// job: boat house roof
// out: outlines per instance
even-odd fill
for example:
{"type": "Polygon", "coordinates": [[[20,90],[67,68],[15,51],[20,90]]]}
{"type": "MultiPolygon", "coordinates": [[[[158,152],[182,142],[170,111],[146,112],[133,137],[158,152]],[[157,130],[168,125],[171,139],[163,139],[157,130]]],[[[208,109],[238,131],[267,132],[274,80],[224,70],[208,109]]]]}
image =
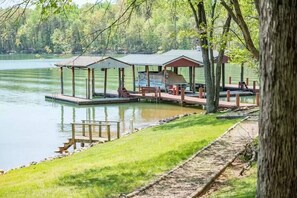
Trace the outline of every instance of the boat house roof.
{"type": "MultiPolygon", "coordinates": [[[[169,55],[184,56],[188,57],[192,59],[203,63],[202,51],[199,49],[195,49],[197,50],[171,50],[162,54],[163,55],[169,55]]],[[[215,50],[213,50],[214,58],[217,59],[219,53],[215,50]]],[[[224,56],[223,59],[222,63],[227,63],[229,58],[227,57],[229,56],[224,56]]]]}
{"type": "Polygon", "coordinates": [[[88,56],[77,56],[71,58],[55,64],[55,66],[60,67],[72,67],[85,69],[84,68],[98,69],[102,69],[107,68],[107,69],[112,68],[126,68],[130,66],[131,65],[127,63],[112,57],[88,56]]]}
{"type": "Polygon", "coordinates": [[[158,66],[179,67],[200,66],[204,64],[201,62],[186,56],[173,54],[174,55],[156,54],[131,54],[118,59],[121,61],[129,63],[130,65],[147,66],[158,66]]]}

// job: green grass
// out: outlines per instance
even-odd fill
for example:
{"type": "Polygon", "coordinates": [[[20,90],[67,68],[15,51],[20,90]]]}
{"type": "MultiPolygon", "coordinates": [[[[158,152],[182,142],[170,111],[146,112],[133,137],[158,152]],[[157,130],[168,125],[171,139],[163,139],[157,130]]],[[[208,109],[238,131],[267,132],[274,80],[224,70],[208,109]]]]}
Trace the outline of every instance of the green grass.
{"type": "Polygon", "coordinates": [[[226,186],[212,194],[211,198],[227,198],[225,197],[232,198],[254,198],[256,195],[256,190],[257,172],[257,168],[255,164],[248,172],[248,175],[242,178],[233,178],[227,181],[226,186]]]}
{"type": "Polygon", "coordinates": [[[140,186],[145,184],[150,180],[171,169],[182,161],[186,159],[220,135],[238,120],[217,120],[214,115],[192,115],[170,123],[155,127],[145,129],[137,133],[124,137],[119,140],[95,146],[83,152],[72,155],[68,157],[38,164],[34,166],[12,171],[0,177],[0,197],[107,197],[112,197],[117,196],[122,193],[127,193],[140,186]]]}

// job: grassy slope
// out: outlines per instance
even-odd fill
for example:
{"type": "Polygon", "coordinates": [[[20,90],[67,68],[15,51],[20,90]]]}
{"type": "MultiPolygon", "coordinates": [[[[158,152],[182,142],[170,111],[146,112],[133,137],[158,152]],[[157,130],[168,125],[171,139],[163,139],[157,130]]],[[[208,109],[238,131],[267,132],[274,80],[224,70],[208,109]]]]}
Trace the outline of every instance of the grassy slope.
{"type": "Polygon", "coordinates": [[[83,196],[92,197],[109,197],[132,191],[133,189],[146,183],[157,175],[169,170],[184,160],[216,138],[238,120],[216,120],[214,115],[195,115],[180,119],[174,122],[151,128],[146,129],[116,141],[96,146],[91,148],[86,151],[64,158],[9,172],[9,173],[0,177],[0,197],[79,197],[83,196]]]}
{"type": "Polygon", "coordinates": [[[227,181],[226,187],[224,187],[218,191],[217,191],[210,197],[215,198],[223,198],[227,197],[242,198],[253,198],[256,196],[256,192],[257,168],[255,164],[249,171],[248,171],[246,176],[242,178],[233,178],[227,181]]]}

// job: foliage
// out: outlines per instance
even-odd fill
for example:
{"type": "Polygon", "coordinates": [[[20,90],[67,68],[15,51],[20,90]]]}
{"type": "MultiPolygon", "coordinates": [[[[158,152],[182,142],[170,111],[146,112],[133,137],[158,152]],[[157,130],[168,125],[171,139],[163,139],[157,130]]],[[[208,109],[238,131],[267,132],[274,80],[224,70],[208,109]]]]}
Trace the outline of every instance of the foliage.
{"type": "Polygon", "coordinates": [[[95,146],[85,151],[62,159],[46,162],[30,167],[12,171],[7,174],[0,176],[0,193],[1,197],[39,197],[43,196],[64,197],[94,197],[117,196],[121,193],[127,193],[140,186],[162,173],[171,169],[182,161],[186,159],[220,135],[228,128],[238,120],[217,120],[215,115],[193,115],[156,127],[145,129],[137,133],[127,136],[115,141],[95,146]]]}

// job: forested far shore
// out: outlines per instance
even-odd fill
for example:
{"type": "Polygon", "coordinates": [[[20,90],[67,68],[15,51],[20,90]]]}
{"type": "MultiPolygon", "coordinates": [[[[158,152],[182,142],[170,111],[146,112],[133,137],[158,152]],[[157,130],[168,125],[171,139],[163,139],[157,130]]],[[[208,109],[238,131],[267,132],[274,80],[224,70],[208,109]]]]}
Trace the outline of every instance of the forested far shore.
{"type": "MultiPolygon", "coordinates": [[[[123,17],[119,23],[108,29],[101,34],[98,33],[107,27],[120,17],[120,15],[123,11],[123,4],[119,1],[116,3],[100,3],[95,6],[91,4],[86,4],[81,7],[75,5],[64,13],[51,15],[45,20],[39,7],[24,10],[19,9],[17,13],[1,24],[0,35],[0,53],[4,54],[13,53],[47,53],[51,54],[72,53],[72,54],[84,52],[98,54],[109,52],[116,53],[156,53],[176,48],[189,49],[195,48],[196,40],[194,34],[194,20],[192,20],[189,13],[183,11],[187,6],[178,2],[174,5],[170,4],[165,4],[161,1],[157,1],[149,8],[141,7],[128,17],[123,17]]],[[[7,9],[0,9],[0,14],[6,13],[7,9]]]]}

